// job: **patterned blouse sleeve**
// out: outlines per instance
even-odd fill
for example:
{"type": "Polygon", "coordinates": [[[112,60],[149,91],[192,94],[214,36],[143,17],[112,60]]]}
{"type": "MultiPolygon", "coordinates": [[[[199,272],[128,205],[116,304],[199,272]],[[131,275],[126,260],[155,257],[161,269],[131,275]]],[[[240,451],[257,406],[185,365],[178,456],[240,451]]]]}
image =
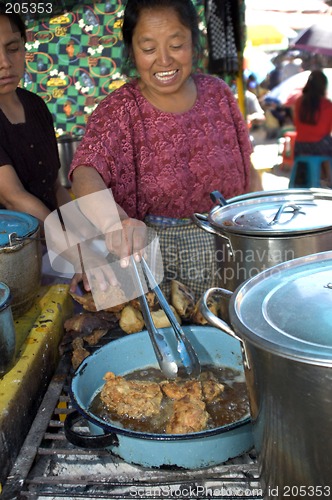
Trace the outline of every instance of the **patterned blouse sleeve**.
{"type": "Polygon", "coordinates": [[[89,119],[85,134],[74,156],[69,173],[70,179],[74,170],[79,166],[87,166],[95,169],[100,175],[108,188],[111,188],[115,199],[131,217],[136,216],[137,204],[137,185],[133,147],[132,133],[133,125],[130,110],[130,100],[125,92],[114,92],[105,98],[98,106],[89,119]]]}
{"type": "Polygon", "coordinates": [[[245,173],[245,190],[249,190],[250,176],[251,154],[253,151],[253,147],[251,142],[247,124],[241,112],[237,101],[228,85],[224,84],[225,86],[224,91],[227,96],[233,119],[235,129],[237,133],[237,137],[240,149],[244,167],[245,173]]]}

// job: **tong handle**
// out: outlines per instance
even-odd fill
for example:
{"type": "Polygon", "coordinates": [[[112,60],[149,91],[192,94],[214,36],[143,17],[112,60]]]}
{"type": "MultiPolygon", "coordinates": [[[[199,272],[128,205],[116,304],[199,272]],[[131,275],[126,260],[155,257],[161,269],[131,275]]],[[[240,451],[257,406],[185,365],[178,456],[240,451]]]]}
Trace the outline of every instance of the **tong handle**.
{"type": "Polygon", "coordinates": [[[151,288],[153,289],[161,306],[169,320],[176,336],[178,343],[178,350],[182,362],[186,370],[187,374],[193,377],[198,377],[201,370],[199,361],[197,355],[188,339],[184,333],[173,312],[163,294],[143,256],[141,262],[143,272],[149,283],[151,288]]]}
{"type": "Polygon", "coordinates": [[[161,370],[167,378],[176,378],[178,370],[178,367],[171,352],[164,335],[155,327],[146,298],[145,293],[134,257],[131,255],[131,262],[133,270],[133,274],[138,293],[139,293],[139,300],[143,317],[154,349],[157,360],[161,370]]]}

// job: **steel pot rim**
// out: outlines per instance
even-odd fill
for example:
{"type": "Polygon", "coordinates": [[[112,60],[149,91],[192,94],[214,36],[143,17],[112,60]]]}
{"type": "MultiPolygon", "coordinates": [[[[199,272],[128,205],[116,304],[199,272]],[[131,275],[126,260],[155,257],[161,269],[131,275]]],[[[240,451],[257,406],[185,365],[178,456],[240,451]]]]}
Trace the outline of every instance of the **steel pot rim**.
{"type": "Polygon", "coordinates": [[[216,234],[220,233],[229,236],[243,236],[255,239],[272,238],[277,237],[281,239],[313,235],[326,232],[332,230],[332,224],[320,225],[319,224],[305,225],[303,227],[291,228],[282,225],[265,223],[265,227],[257,227],[254,223],[253,227],[242,225],[244,226],[234,224],[232,217],[224,223],[216,221],[217,216],[230,212],[229,216],[235,213],[236,217],[241,216],[241,211],[247,215],[253,209],[264,203],[268,205],[275,205],[275,215],[277,215],[279,204],[288,201],[288,205],[294,207],[294,203],[306,202],[307,203],[318,200],[332,202],[332,190],[328,189],[310,188],[306,189],[280,190],[255,192],[237,196],[227,200],[227,205],[218,205],[211,209],[207,216],[207,221],[213,229],[216,234]]]}
{"type": "Polygon", "coordinates": [[[0,218],[3,225],[1,233],[2,237],[0,241],[0,252],[5,251],[16,250],[31,241],[37,239],[35,236],[40,230],[40,224],[37,218],[29,214],[22,212],[12,211],[4,209],[0,209],[0,218]],[[8,240],[4,241],[4,236],[8,236],[8,240]],[[8,221],[13,225],[8,227],[8,221]]]}
{"type": "MultiPolygon", "coordinates": [[[[283,358],[307,364],[319,366],[332,367],[332,345],[323,345],[318,343],[314,343],[310,340],[289,336],[292,342],[288,345],[283,344],[275,338],[271,338],[267,333],[263,334],[259,334],[255,325],[255,320],[246,324],[244,319],[245,313],[243,310],[243,299],[251,293],[256,292],[256,295],[261,283],[276,282],[279,274],[285,272],[286,284],[288,279],[301,273],[301,270],[312,269],[313,273],[316,267],[326,264],[327,268],[332,259],[332,251],[326,251],[297,258],[290,261],[284,262],[265,270],[254,276],[238,286],[230,297],[229,308],[230,323],[243,344],[245,349],[246,342],[253,344],[256,347],[269,352],[283,358]]],[[[256,305],[251,303],[251,307],[256,307],[256,313],[261,304],[262,318],[264,315],[264,305],[259,298],[256,305]]],[[[275,324],[276,332],[279,326],[282,335],[283,331],[281,325],[275,324]]]]}

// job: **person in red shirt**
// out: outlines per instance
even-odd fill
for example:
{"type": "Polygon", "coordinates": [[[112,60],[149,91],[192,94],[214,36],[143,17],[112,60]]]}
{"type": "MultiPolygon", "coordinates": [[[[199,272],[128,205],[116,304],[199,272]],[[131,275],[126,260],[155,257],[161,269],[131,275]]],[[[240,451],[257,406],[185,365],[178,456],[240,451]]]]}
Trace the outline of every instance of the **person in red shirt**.
{"type": "Polygon", "coordinates": [[[310,155],[327,156],[332,156],[332,138],[331,134],[332,128],[332,102],[326,97],[328,82],[326,75],[321,70],[314,70],[311,73],[300,97],[296,100],[294,110],[294,123],[297,134],[294,149],[294,156],[310,155]]]}

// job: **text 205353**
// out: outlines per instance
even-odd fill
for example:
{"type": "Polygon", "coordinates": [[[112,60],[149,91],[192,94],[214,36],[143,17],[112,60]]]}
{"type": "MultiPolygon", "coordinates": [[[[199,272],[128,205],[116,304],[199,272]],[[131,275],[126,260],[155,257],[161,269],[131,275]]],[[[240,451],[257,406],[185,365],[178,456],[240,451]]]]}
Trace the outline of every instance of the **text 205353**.
{"type": "Polygon", "coordinates": [[[5,2],[5,9],[7,14],[13,13],[22,15],[31,14],[52,14],[53,10],[53,4],[50,2],[5,2]]]}

